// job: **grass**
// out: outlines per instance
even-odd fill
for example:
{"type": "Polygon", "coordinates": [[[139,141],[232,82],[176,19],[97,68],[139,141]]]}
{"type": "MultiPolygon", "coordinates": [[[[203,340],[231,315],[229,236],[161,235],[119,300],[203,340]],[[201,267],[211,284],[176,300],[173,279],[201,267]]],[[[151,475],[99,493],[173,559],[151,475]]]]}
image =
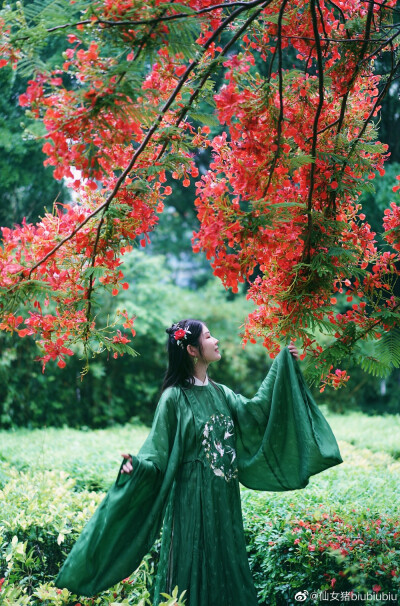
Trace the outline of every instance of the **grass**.
{"type": "MultiPolygon", "coordinates": [[[[338,441],[344,461],[343,464],[311,478],[309,486],[300,492],[306,500],[312,491],[315,498],[343,504],[348,503],[367,502],[372,506],[384,507],[385,496],[390,495],[389,506],[400,503],[400,462],[396,460],[399,456],[400,415],[370,416],[354,412],[346,415],[332,414],[324,411],[338,441]]],[[[10,431],[0,431],[0,459],[3,463],[3,469],[14,468],[20,471],[35,470],[63,470],[76,479],[77,490],[106,490],[115,478],[119,468],[122,452],[137,453],[150,430],[144,425],[123,425],[100,430],[84,430],[47,428],[31,430],[21,429],[10,431]]]]}
{"type": "Polygon", "coordinates": [[[136,453],[146,438],[150,428],[143,425],[126,425],[100,430],[91,430],[85,431],[66,428],[47,428],[30,430],[24,429],[0,432],[0,459],[5,467],[10,467],[22,472],[33,468],[38,471],[49,470],[63,470],[77,480],[77,489],[99,490],[105,490],[115,478],[121,461],[120,453],[136,453]]]}
{"type": "Polygon", "coordinates": [[[373,453],[367,449],[358,449],[349,443],[339,440],[339,445],[343,460],[342,464],[311,477],[308,486],[304,489],[280,493],[267,493],[250,491],[243,489],[244,500],[263,501],[271,507],[275,507],[284,503],[289,507],[291,502],[300,500],[305,508],[318,507],[323,503],[325,511],[338,512],[351,510],[356,513],[367,510],[381,514],[385,513],[391,516],[400,516],[400,462],[396,461],[385,453],[373,453]]]}
{"type": "Polygon", "coordinates": [[[338,439],[346,441],[358,448],[367,449],[373,452],[384,452],[396,459],[400,459],[400,414],[394,415],[387,415],[371,416],[358,412],[352,412],[345,415],[331,414],[326,415],[333,430],[338,439]]]}

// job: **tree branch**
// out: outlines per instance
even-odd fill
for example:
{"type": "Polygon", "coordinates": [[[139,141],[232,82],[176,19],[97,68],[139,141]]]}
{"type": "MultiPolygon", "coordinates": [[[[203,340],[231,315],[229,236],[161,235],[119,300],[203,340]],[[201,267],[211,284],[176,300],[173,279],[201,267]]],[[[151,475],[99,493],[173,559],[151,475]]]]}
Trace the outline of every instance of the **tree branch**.
{"type": "MultiPolygon", "coordinates": [[[[223,48],[219,56],[223,56],[237,40],[243,32],[258,15],[267,3],[265,1],[260,10],[250,17],[245,23],[223,48]]],[[[180,114],[176,123],[176,126],[178,126],[199,93],[211,73],[212,69],[209,69],[202,79],[196,90],[191,96],[187,105],[180,114]]],[[[91,267],[94,267],[97,251],[97,247],[102,226],[104,222],[105,213],[108,208],[104,208],[103,212],[97,231],[96,239],[93,251],[91,267]]],[[[88,322],[90,321],[91,307],[92,306],[91,297],[94,286],[94,280],[92,274],[89,279],[89,285],[87,293],[87,298],[88,300],[86,317],[88,322]]],[[[166,141],[157,157],[157,162],[161,158],[165,151],[168,143],[166,141]]],[[[153,25],[150,31],[154,30],[154,25],[153,25]]],[[[88,326],[87,328],[86,334],[88,334],[88,326]]],[[[138,50],[140,51],[142,47],[138,50]]]]}
{"type": "Polygon", "coordinates": [[[318,124],[324,101],[324,77],[321,44],[318,29],[318,25],[316,9],[316,0],[310,0],[310,10],[311,14],[317,54],[318,76],[318,80],[319,100],[313,123],[313,134],[311,151],[311,155],[313,159],[310,170],[310,180],[307,204],[307,235],[304,243],[303,256],[305,255],[305,262],[309,264],[310,260],[311,234],[313,225],[312,214],[312,201],[314,186],[314,179],[316,163],[316,153],[318,133],[318,124]]]}
{"type": "Polygon", "coordinates": [[[277,149],[271,164],[267,184],[263,192],[263,197],[265,197],[271,184],[272,178],[280,153],[280,148],[282,125],[284,116],[283,95],[282,50],[282,23],[284,11],[288,0],[283,0],[280,8],[277,27],[278,68],[279,90],[279,107],[280,107],[277,126],[277,134],[276,141],[277,149]]]}
{"type": "MultiPolygon", "coordinates": [[[[336,119],[335,121],[329,124],[325,127],[318,131],[317,136],[318,134],[318,136],[336,125],[339,121],[339,119],[336,119]]],[[[308,137],[306,140],[307,142],[311,140],[312,138],[313,137],[308,137]]]]}
{"type": "MultiPolygon", "coordinates": [[[[96,21],[89,19],[64,24],[45,29],[47,33],[50,33],[71,27],[75,27],[79,25],[92,25],[96,23],[110,27],[130,26],[156,24],[163,22],[180,19],[195,17],[199,15],[208,13],[218,9],[228,9],[236,6],[243,7],[243,10],[246,10],[254,5],[253,1],[248,2],[239,0],[227,3],[222,3],[203,8],[188,14],[189,13],[177,13],[173,15],[154,17],[152,18],[139,20],[113,21],[97,18],[96,21]]],[[[28,40],[30,36],[26,36],[13,39],[16,41],[21,41],[28,40]]],[[[164,8],[162,12],[166,12],[164,8]]]]}
{"type": "MultiPolygon", "coordinates": [[[[85,330],[84,339],[87,342],[89,338],[89,324],[91,315],[92,303],[92,294],[94,286],[94,279],[92,273],[89,278],[89,284],[86,295],[87,302],[86,311],[86,318],[87,322],[85,330]]],[[[94,244],[90,267],[94,269],[97,255],[97,249],[100,238],[101,230],[104,223],[105,218],[106,208],[104,208],[97,230],[95,244],[94,244]]]]}
{"type": "MultiPolygon", "coordinates": [[[[387,93],[390,86],[392,82],[392,75],[399,69],[400,65],[400,58],[396,65],[392,64],[392,69],[384,88],[378,96],[370,113],[367,119],[366,119],[360,132],[356,139],[353,141],[347,160],[349,159],[354,151],[357,144],[362,138],[369,122],[371,121],[378,106],[387,93]]],[[[342,174],[343,174],[347,161],[342,168],[342,174]]]]}
{"type": "MultiPolygon", "coordinates": [[[[380,3],[375,0],[368,0],[370,1],[374,2],[372,3],[374,4],[388,10],[391,10],[392,12],[400,14],[400,10],[395,8],[395,7],[388,6],[385,2],[381,3],[380,3]]],[[[330,1],[332,0],[327,0],[330,1]]]]}
{"type": "MultiPolygon", "coordinates": [[[[341,131],[345,116],[350,91],[360,71],[359,62],[356,65],[352,75],[347,86],[347,90],[342,100],[341,107],[336,134],[338,135],[341,131]]],[[[370,1],[368,12],[365,33],[365,39],[360,52],[361,61],[366,50],[370,35],[373,12],[373,5],[370,1]]],[[[336,208],[336,199],[337,195],[336,191],[332,191],[329,197],[328,211],[335,212],[336,208]]],[[[334,150],[335,153],[337,150],[337,138],[336,140],[334,150]]],[[[343,176],[343,168],[341,174],[343,176]]]]}
{"type": "MultiPolygon", "coordinates": [[[[248,27],[253,20],[255,20],[262,10],[274,0],[268,0],[263,2],[261,8],[257,11],[244,23],[220,52],[218,57],[224,56],[242,34],[248,27]]],[[[205,83],[212,73],[213,67],[211,65],[203,76],[199,84],[196,89],[192,94],[184,108],[183,107],[175,124],[178,127],[182,120],[197,97],[205,83]]],[[[161,157],[166,149],[168,142],[165,142],[157,158],[157,162],[161,157]]]]}
{"type": "MultiPolygon", "coordinates": [[[[400,35],[400,30],[394,34],[394,35],[389,38],[384,40],[382,44],[372,53],[361,61],[359,63],[363,62],[367,63],[368,61],[372,59],[382,50],[387,46],[392,44],[396,37],[400,35]]],[[[375,42],[377,40],[371,40],[371,42],[375,42]]]]}

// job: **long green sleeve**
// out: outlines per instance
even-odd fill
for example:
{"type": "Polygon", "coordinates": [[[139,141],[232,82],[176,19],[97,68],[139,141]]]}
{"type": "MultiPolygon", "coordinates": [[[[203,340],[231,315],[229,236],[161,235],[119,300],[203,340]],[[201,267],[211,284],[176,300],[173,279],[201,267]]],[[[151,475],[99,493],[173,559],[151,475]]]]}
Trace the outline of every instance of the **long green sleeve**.
{"type": "Polygon", "coordinates": [[[129,474],[120,474],[93,516],[88,522],[70,553],[56,580],[56,587],[65,587],[79,595],[92,596],[113,585],[131,574],[139,565],[143,557],[150,549],[160,531],[168,496],[182,456],[180,433],[180,416],[177,405],[176,391],[170,389],[164,393],[158,405],[150,434],[139,452],[137,457],[133,457],[133,472],[129,474]]]}
{"type": "Polygon", "coordinates": [[[247,399],[222,386],[226,395],[235,423],[239,479],[242,484],[252,489],[274,491],[283,491],[304,488],[308,483],[309,477],[342,462],[338,446],[331,429],[315,402],[305,382],[297,362],[285,347],[275,359],[268,374],[254,398],[247,399]]]}

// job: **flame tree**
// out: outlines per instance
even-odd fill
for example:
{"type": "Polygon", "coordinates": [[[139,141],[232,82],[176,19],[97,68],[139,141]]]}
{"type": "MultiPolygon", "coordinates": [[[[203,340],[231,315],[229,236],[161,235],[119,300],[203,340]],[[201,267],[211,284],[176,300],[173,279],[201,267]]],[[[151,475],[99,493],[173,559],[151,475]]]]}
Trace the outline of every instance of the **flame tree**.
{"type": "Polygon", "coordinates": [[[188,185],[196,179],[196,205],[200,226],[193,236],[193,251],[204,251],[225,288],[238,292],[238,283],[248,283],[248,297],[256,304],[244,327],[244,342],[260,339],[273,357],[284,339],[300,338],[314,376],[336,387],[346,382],[348,375],[335,367],[345,355],[372,372],[386,372],[400,361],[398,330],[400,299],[396,286],[400,264],[400,183],[393,185],[393,195],[383,216],[384,248],[379,248],[359,202],[360,193],[373,190],[371,179],[383,171],[390,149],[377,140],[377,121],[383,98],[399,75],[400,11],[394,0],[255,0],[241,1],[185,0],[178,2],[123,0],[37,0],[25,6],[8,4],[1,13],[0,67],[8,65],[32,75],[26,90],[18,99],[29,115],[44,126],[43,151],[56,179],[68,178],[75,191],[74,204],[58,205],[35,225],[22,221],[20,225],[2,230],[0,300],[2,329],[35,338],[42,349],[42,365],[54,359],[62,368],[74,342],[83,342],[87,356],[107,348],[117,356],[129,352],[134,320],[121,310],[122,333],[114,322],[101,329],[97,324],[96,292],[104,287],[115,295],[128,285],[124,280],[122,258],[136,240],[145,246],[173,189],[167,183],[167,175],[188,185]],[[196,151],[208,147],[212,158],[209,170],[200,176],[196,163],[196,151]],[[60,64],[45,57],[53,36],[65,48],[60,64]],[[335,313],[336,293],[346,294],[348,309],[342,313],[335,313]]]}

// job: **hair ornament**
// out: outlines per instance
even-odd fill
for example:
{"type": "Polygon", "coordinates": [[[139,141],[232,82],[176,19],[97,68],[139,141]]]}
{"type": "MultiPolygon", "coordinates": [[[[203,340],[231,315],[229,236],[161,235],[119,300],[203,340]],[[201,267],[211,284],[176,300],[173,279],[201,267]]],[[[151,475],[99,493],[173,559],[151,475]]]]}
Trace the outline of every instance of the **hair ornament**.
{"type": "Polygon", "coordinates": [[[171,332],[176,342],[179,347],[184,348],[184,342],[187,338],[187,334],[188,335],[192,334],[187,325],[185,328],[180,327],[178,324],[174,324],[171,328],[171,332]]]}

